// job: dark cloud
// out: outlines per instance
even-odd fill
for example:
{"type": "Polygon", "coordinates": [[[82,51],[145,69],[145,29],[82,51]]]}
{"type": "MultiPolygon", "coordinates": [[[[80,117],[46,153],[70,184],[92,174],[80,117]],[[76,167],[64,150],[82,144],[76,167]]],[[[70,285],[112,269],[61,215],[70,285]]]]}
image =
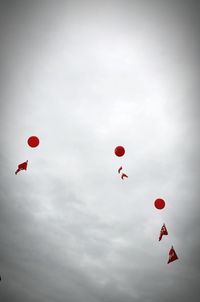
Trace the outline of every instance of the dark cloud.
{"type": "Polygon", "coordinates": [[[180,301],[198,301],[200,272],[199,213],[199,140],[198,136],[199,118],[199,1],[163,1],[58,1],[33,1],[2,1],[1,6],[0,42],[1,46],[0,63],[1,112],[0,161],[1,166],[0,207],[0,298],[4,302],[21,301],[55,302],[70,301],[107,302],[180,301]],[[41,143],[37,149],[27,148],[26,141],[29,135],[39,135],[41,143]],[[173,244],[180,260],[167,266],[168,252],[173,244]],[[156,197],[165,197],[166,209],[159,212],[152,206],[156,197]],[[113,151],[117,144],[126,146],[126,155],[122,158],[115,158],[113,151]],[[170,235],[158,242],[159,229],[165,221],[170,235]],[[29,159],[28,170],[15,175],[17,164],[29,159]],[[129,177],[126,181],[121,181],[116,171],[121,164],[129,177]]]}

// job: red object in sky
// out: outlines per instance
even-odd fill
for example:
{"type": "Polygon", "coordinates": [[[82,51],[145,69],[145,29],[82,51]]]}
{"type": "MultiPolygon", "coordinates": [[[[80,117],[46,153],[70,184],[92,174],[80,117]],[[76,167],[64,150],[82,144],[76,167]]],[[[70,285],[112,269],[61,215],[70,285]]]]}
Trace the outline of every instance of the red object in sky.
{"type": "Polygon", "coordinates": [[[17,175],[18,172],[22,170],[27,170],[28,160],[27,161],[22,163],[18,165],[18,168],[15,173],[17,175]]]}
{"type": "Polygon", "coordinates": [[[160,231],[159,242],[161,240],[163,235],[168,235],[168,232],[166,227],[164,223],[163,226],[162,226],[160,231]]]}
{"type": "Polygon", "coordinates": [[[169,257],[168,264],[178,259],[178,257],[173,247],[174,246],[172,246],[169,252],[169,257]]]}
{"type": "Polygon", "coordinates": [[[124,172],[123,174],[122,172],[121,179],[124,179],[124,177],[128,178],[128,174],[127,176],[124,172]]]}
{"type": "Polygon", "coordinates": [[[163,209],[165,206],[165,201],[163,199],[159,198],[155,200],[154,204],[157,209],[163,209]]]}
{"type": "Polygon", "coordinates": [[[118,170],[119,175],[122,169],[122,165],[118,170]]]}
{"type": "Polygon", "coordinates": [[[29,146],[33,148],[37,147],[38,146],[40,142],[38,137],[34,136],[32,136],[28,138],[28,142],[27,140],[29,146]]]}
{"type": "Polygon", "coordinates": [[[115,155],[119,157],[123,156],[125,154],[125,150],[123,146],[117,146],[115,149],[115,155]]]}

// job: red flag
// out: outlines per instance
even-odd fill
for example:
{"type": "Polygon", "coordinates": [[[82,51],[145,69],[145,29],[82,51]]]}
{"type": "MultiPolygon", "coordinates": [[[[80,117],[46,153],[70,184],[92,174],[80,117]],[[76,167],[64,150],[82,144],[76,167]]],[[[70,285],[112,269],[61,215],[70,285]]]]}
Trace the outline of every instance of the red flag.
{"type": "Polygon", "coordinates": [[[173,247],[174,246],[172,246],[169,252],[169,255],[168,264],[178,259],[178,257],[173,247]]]}
{"type": "Polygon", "coordinates": [[[128,174],[127,176],[124,172],[123,174],[122,172],[121,179],[124,179],[124,177],[128,178],[128,174]]]}
{"type": "Polygon", "coordinates": [[[161,240],[163,235],[168,235],[168,232],[164,223],[163,226],[162,226],[160,231],[159,242],[161,240]]]}
{"type": "Polygon", "coordinates": [[[17,175],[18,172],[22,170],[27,170],[28,160],[27,161],[22,163],[18,165],[18,168],[15,173],[17,175]]]}
{"type": "Polygon", "coordinates": [[[122,169],[122,165],[118,170],[118,173],[120,173],[122,169]]]}

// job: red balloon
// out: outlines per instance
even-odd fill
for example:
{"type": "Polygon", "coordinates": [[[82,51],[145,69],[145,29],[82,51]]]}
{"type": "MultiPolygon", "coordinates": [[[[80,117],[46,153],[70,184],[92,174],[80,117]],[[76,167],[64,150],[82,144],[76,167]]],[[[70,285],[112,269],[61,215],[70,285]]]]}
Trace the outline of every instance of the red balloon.
{"type": "Polygon", "coordinates": [[[123,146],[117,146],[115,149],[115,155],[119,157],[123,156],[125,154],[125,150],[123,146]]]}
{"type": "Polygon", "coordinates": [[[154,205],[157,209],[163,209],[165,206],[165,201],[163,199],[159,198],[155,200],[154,205]]]}
{"type": "Polygon", "coordinates": [[[34,136],[30,136],[32,137],[29,137],[27,142],[30,147],[34,148],[38,146],[40,142],[38,137],[34,136]]]}

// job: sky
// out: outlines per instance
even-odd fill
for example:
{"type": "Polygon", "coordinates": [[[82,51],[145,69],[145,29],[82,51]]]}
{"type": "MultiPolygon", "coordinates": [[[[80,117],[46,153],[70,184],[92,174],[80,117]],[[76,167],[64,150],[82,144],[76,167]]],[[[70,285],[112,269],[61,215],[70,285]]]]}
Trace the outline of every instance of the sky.
{"type": "Polygon", "coordinates": [[[200,275],[199,168],[199,78],[200,40],[199,35],[200,5],[198,1],[138,1],[94,1],[25,1],[1,1],[0,8],[0,173],[0,286],[0,302],[147,302],[197,301],[199,296],[200,275]],[[40,142],[38,148],[30,148],[27,144],[27,138],[33,135],[39,136],[40,142]],[[169,250],[173,244],[179,259],[167,265],[169,250]],[[161,197],[166,203],[164,210],[157,210],[154,206],[154,199],[161,197]],[[170,234],[158,242],[159,231],[164,222],[170,234]],[[29,160],[27,170],[15,175],[17,164],[29,160]],[[123,157],[115,157],[114,150],[117,145],[123,145],[126,151],[123,157]],[[122,180],[117,172],[121,165],[128,178],[122,180]]]}

